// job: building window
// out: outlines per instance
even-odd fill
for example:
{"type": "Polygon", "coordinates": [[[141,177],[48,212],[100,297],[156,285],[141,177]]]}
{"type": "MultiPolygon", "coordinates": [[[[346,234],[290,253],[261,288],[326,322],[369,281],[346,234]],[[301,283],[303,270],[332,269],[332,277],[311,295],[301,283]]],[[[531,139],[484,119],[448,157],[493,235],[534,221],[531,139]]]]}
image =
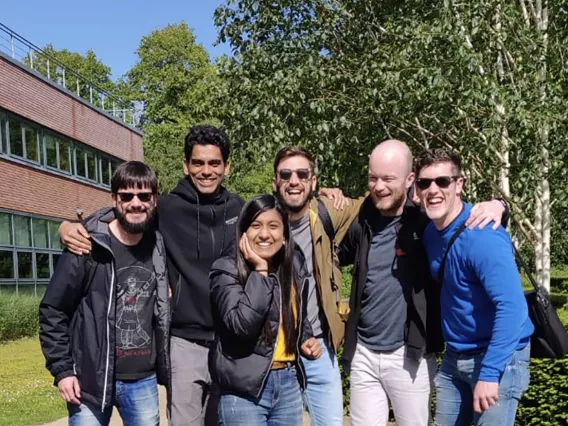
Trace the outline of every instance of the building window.
{"type": "Polygon", "coordinates": [[[0,280],[5,279],[14,279],[14,266],[13,251],[0,250],[0,280]]]}
{"type": "Polygon", "coordinates": [[[21,247],[31,247],[31,239],[30,218],[26,216],[14,215],[13,218],[14,225],[15,245],[21,247]]]}
{"type": "Polygon", "coordinates": [[[52,275],[61,254],[61,246],[58,233],[59,221],[41,217],[31,216],[15,213],[0,211],[0,293],[6,290],[13,291],[30,291],[39,294],[45,290],[45,286],[52,275]]]}
{"type": "Polygon", "coordinates": [[[23,127],[24,132],[25,148],[25,158],[31,161],[39,163],[40,162],[39,149],[39,144],[38,133],[36,129],[29,127],[23,127]]]}
{"type": "Polygon", "coordinates": [[[62,249],[61,243],[58,232],[60,224],[59,222],[49,221],[48,224],[49,231],[50,237],[50,248],[55,249],[62,249]]]}
{"type": "Polygon", "coordinates": [[[4,132],[5,131],[4,126],[5,120],[5,116],[0,110],[0,152],[7,152],[7,147],[6,149],[5,142],[6,138],[4,132]]]}
{"type": "Polygon", "coordinates": [[[52,131],[19,118],[11,114],[0,110],[0,156],[18,157],[34,163],[40,168],[70,174],[75,177],[86,179],[98,186],[108,187],[113,173],[121,162],[99,151],[57,135],[52,131]]]}
{"type": "Polygon", "coordinates": [[[104,158],[100,158],[99,160],[100,166],[100,177],[101,175],[100,182],[104,185],[110,185],[111,175],[110,162],[109,160],[104,158]]]}
{"type": "Polygon", "coordinates": [[[63,171],[68,173],[72,173],[71,160],[71,150],[69,142],[63,140],[59,140],[58,143],[59,165],[59,169],[63,171]]]}
{"type": "Polygon", "coordinates": [[[33,271],[32,252],[26,252],[18,251],[17,254],[18,273],[18,277],[20,280],[25,279],[29,279],[29,280],[33,279],[33,271]]]}
{"type": "Polygon", "coordinates": [[[96,157],[94,153],[90,151],[86,151],[87,171],[87,178],[94,181],[97,181],[96,164],[96,157]]]}
{"type": "Polygon", "coordinates": [[[33,237],[34,235],[33,243],[34,247],[45,248],[49,248],[49,243],[48,228],[47,221],[42,219],[33,219],[33,237]]]}
{"type": "Polygon", "coordinates": [[[12,245],[12,222],[11,215],[4,213],[0,213],[0,245],[12,245]]]}
{"type": "Polygon", "coordinates": [[[85,152],[81,149],[77,147],[75,149],[75,172],[77,176],[86,178],[87,176],[85,161],[85,152]]]}
{"type": "Polygon", "coordinates": [[[57,147],[58,141],[54,136],[47,134],[45,137],[45,143],[46,157],[45,164],[50,167],[58,169],[59,167],[57,156],[57,147]]]}
{"type": "Polygon", "coordinates": [[[51,276],[50,270],[50,266],[49,253],[36,253],[36,275],[38,280],[43,279],[49,279],[51,276]]]}
{"type": "Polygon", "coordinates": [[[19,122],[11,119],[8,124],[9,142],[9,152],[13,155],[24,157],[24,147],[22,133],[22,129],[19,122]]]}

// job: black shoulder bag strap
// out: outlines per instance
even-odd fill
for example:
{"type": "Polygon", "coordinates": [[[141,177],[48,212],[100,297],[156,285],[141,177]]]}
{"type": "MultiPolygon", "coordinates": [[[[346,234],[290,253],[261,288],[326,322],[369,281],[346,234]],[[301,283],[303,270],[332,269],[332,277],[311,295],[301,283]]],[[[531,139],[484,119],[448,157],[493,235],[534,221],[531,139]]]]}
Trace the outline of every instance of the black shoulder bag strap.
{"type": "Polygon", "coordinates": [[[441,287],[442,286],[445,270],[445,265],[448,254],[453,244],[458,237],[466,228],[465,222],[454,232],[449,242],[440,265],[438,273],[438,281],[441,287]]]}
{"type": "MultiPolygon", "coordinates": [[[[318,198],[318,216],[323,226],[324,230],[330,241],[331,251],[330,249],[331,262],[332,268],[335,263],[334,255],[337,249],[335,241],[335,232],[332,221],[327,208],[323,202],[318,198]]],[[[338,291],[338,287],[335,281],[333,270],[331,272],[331,282],[333,291],[338,291]]],[[[337,299],[340,295],[335,295],[337,299]]]]}

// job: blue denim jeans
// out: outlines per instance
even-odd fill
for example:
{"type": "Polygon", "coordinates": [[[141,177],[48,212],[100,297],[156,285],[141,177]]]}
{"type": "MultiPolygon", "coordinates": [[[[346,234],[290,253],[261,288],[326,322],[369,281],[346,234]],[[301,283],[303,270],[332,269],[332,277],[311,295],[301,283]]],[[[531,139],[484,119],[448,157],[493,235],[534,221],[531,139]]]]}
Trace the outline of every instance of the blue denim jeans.
{"type": "Polygon", "coordinates": [[[250,398],[239,396],[229,393],[222,393],[219,406],[219,425],[226,426],[302,426],[302,397],[295,366],[283,369],[270,371],[262,393],[259,399],[250,398]]]}
{"type": "Polygon", "coordinates": [[[323,351],[321,356],[317,360],[312,360],[302,357],[306,373],[308,386],[303,396],[305,405],[309,413],[312,426],[342,426],[343,422],[343,401],[341,377],[337,358],[332,348],[329,347],[325,339],[319,338],[318,340],[322,347],[323,351]]]}
{"type": "Polygon", "coordinates": [[[116,380],[114,384],[114,392],[112,404],[101,411],[101,407],[86,403],[79,405],[67,404],[69,415],[69,426],[107,426],[110,422],[113,406],[116,406],[123,422],[124,426],[159,426],[159,406],[157,380],[155,374],[153,376],[135,381],[124,381],[116,380]]]}
{"type": "Polygon", "coordinates": [[[530,345],[523,349],[515,352],[509,360],[499,382],[499,398],[496,404],[481,414],[475,413],[473,409],[473,391],[478,379],[481,363],[486,352],[464,353],[457,353],[447,349],[438,374],[435,380],[437,403],[435,421],[435,426],[470,426],[473,422],[474,426],[514,426],[518,401],[529,386],[529,369],[530,345]]]}

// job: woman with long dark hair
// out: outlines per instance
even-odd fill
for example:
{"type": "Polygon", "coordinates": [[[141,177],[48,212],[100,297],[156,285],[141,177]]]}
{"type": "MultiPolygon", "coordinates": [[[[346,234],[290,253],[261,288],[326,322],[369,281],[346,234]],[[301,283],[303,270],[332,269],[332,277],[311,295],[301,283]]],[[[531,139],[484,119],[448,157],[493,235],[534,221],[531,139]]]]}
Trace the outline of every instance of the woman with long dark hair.
{"type": "Polygon", "coordinates": [[[307,280],[303,256],[292,242],[286,210],[273,195],[260,195],[247,202],[241,211],[237,226],[237,249],[235,255],[221,258],[214,263],[210,274],[212,311],[218,341],[210,356],[210,371],[221,392],[219,408],[219,424],[229,426],[298,426],[302,424],[302,405],[301,388],[305,388],[306,382],[300,355],[316,359],[321,355],[321,347],[312,334],[310,325],[306,318],[307,280]]]}

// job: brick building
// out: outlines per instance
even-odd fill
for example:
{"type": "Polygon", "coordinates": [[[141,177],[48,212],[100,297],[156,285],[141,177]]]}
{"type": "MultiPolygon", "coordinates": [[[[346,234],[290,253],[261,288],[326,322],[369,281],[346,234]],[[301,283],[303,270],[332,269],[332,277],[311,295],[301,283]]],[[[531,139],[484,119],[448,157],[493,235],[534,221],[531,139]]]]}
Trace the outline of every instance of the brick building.
{"type": "Polygon", "coordinates": [[[85,82],[70,70],[63,70],[62,64],[46,62],[54,69],[47,76],[33,69],[34,59],[37,64],[42,51],[0,24],[0,43],[4,38],[4,47],[9,46],[8,52],[0,51],[0,291],[36,292],[40,293],[49,280],[61,251],[57,230],[62,219],[75,219],[80,212],[86,215],[110,203],[110,178],[116,166],[125,160],[143,160],[142,137],[140,131],[123,120],[126,116],[108,94],[95,88],[93,97],[93,86],[89,85],[88,98],[84,99],[85,82]],[[64,88],[66,75],[69,82],[74,77],[76,92],[64,88]],[[26,51],[26,56],[18,57],[18,49],[26,51]],[[108,106],[113,105],[112,110],[104,110],[105,98],[108,106]]]}

